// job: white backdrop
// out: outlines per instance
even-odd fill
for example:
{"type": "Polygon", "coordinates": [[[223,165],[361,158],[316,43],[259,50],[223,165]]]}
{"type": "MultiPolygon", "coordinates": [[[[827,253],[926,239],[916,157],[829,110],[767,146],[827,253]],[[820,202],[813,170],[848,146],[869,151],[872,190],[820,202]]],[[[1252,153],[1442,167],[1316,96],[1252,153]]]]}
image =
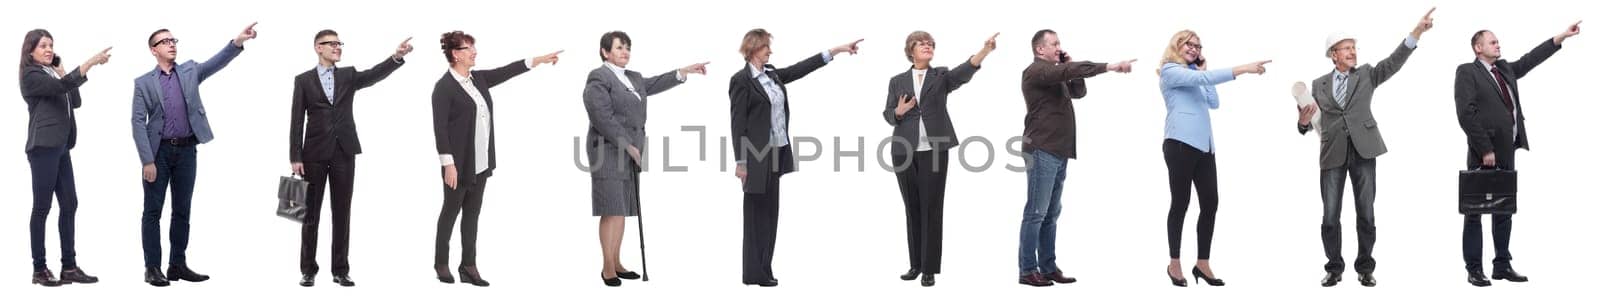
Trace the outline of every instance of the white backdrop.
{"type": "MultiPolygon", "coordinates": [[[[14,7],[4,16],[1,36],[16,37],[33,28],[49,29],[69,68],[105,46],[115,46],[110,64],[93,69],[84,88],[75,161],[79,194],[77,260],[102,283],[46,290],[22,282],[29,263],[25,226],[31,198],[24,147],[25,107],[14,100],[0,135],[0,168],[11,169],[0,187],[14,190],[0,215],[6,281],[0,287],[18,297],[112,295],[204,297],[217,295],[284,296],[386,295],[597,296],[763,295],[806,297],[829,294],[966,296],[1038,294],[1055,295],[1347,296],[1352,294],[1545,295],[1575,291],[1593,282],[1594,211],[1592,133],[1583,120],[1599,108],[1582,86],[1598,33],[1582,34],[1520,83],[1534,152],[1519,152],[1523,200],[1512,243],[1517,265],[1533,282],[1477,289],[1465,284],[1460,251],[1461,217],[1455,213],[1455,171],[1464,167],[1465,142],[1452,110],[1452,69],[1473,59],[1468,38],[1476,29],[1494,29],[1512,60],[1575,21],[1596,14],[1595,8],[1573,1],[1134,1],[744,2],[697,1],[517,2],[483,1],[378,2],[352,1],[161,1],[70,1],[14,7]],[[1060,265],[1081,283],[1037,289],[1016,285],[1017,235],[1025,188],[1024,174],[1003,169],[1023,162],[1000,148],[990,171],[951,173],[947,198],[944,267],[939,286],[928,289],[894,278],[907,268],[902,205],[891,173],[876,168],[877,154],[868,154],[866,171],[831,171],[834,149],[853,150],[862,136],[869,151],[892,130],[880,120],[887,78],[909,67],[902,53],[904,36],[914,30],[929,30],[940,44],[934,64],[952,67],[979,49],[990,33],[1001,32],[998,48],[970,84],[953,94],[951,106],[959,135],[988,137],[998,146],[1021,132],[1024,106],[1016,80],[1031,59],[1028,37],[1042,27],[1055,29],[1074,58],[1105,62],[1138,58],[1135,72],[1092,77],[1089,96],[1077,102],[1080,158],[1069,164],[1060,229],[1060,265]],[[1337,289],[1318,288],[1322,262],[1316,137],[1296,135],[1289,85],[1321,76],[1332,68],[1320,49],[1327,33],[1346,30],[1358,36],[1362,63],[1374,63],[1388,54],[1433,4],[1437,21],[1399,75],[1379,89],[1374,106],[1391,152],[1379,159],[1377,289],[1357,287],[1352,271],[1337,289]],[[287,173],[286,140],[291,77],[315,65],[312,36],[321,28],[337,29],[347,44],[343,65],[371,68],[408,36],[417,48],[403,69],[361,94],[356,112],[366,152],[359,156],[352,238],[352,273],[360,287],[335,290],[324,273],[313,290],[297,287],[299,227],[272,214],[276,177],[287,173]],[[142,192],[128,120],[133,78],[155,67],[144,43],[149,32],[165,26],[181,40],[179,59],[206,59],[253,20],[260,34],[236,60],[201,88],[218,138],[201,146],[189,257],[191,266],[215,279],[158,290],[143,284],[139,229],[142,192]],[[694,62],[711,61],[709,73],[654,98],[648,130],[654,142],[673,136],[671,160],[689,171],[642,175],[653,281],[603,289],[595,218],[590,216],[589,177],[575,168],[574,138],[584,135],[587,121],[579,98],[584,77],[598,62],[598,35],[624,29],[635,40],[633,69],[651,75],[694,62]],[[793,135],[823,138],[822,157],[786,178],[775,270],[784,285],[764,290],[739,285],[740,194],[735,177],[719,168],[717,137],[727,136],[726,80],[744,65],[736,50],[742,33],[758,26],[775,33],[774,63],[784,67],[832,46],[863,37],[861,55],[839,57],[830,65],[791,86],[793,135]],[[560,49],[567,50],[560,64],[542,66],[493,90],[498,103],[499,169],[491,180],[482,217],[480,265],[491,289],[439,284],[432,279],[432,243],[441,194],[430,123],[429,87],[447,69],[435,42],[439,33],[460,29],[477,36],[482,69],[560,49]],[[1178,29],[1196,29],[1216,66],[1273,58],[1266,76],[1250,75],[1218,87],[1224,104],[1213,113],[1222,195],[1212,266],[1229,287],[1176,292],[1161,275],[1167,262],[1164,221],[1169,202],[1161,153],[1163,107],[1154,72],[1165,42],[1178,29]],[[709,160],[699,160],[696,134],[679,131],[682,125],[704,125],[710,134],[709,160]]],[[[637,226],[630,222],[623,263],[638,271],[637,226]]],[[[1195,205],[1191,207],[1184,242],[1184,266],[1193,265],[1195,205]]],[[[54,210],[48,226],[50,267],[60,272],[54,210]]],[[[1345,212],[1346,259],[1355,260],[1354,211],[1345,212]]],[[[328,269],[327,227],[319,262],[328,269]]],[[[968,160],[981,162],[986,150],[972,148],[968,160]]],[[[661,169],[661,150],[655,150],[651,167],[661,169]]]]}

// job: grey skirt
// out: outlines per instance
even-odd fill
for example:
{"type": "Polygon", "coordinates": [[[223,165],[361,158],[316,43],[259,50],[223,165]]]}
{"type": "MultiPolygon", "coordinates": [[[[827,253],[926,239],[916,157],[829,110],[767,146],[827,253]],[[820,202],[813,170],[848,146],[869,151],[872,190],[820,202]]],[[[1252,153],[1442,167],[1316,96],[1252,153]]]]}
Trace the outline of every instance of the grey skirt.
{"type": "Polygon", "coordinates": [[[639,216],[639,193],[638,174],[634,172],[632,179],[592,178],[592,206],[594,216],[639,216]]]}

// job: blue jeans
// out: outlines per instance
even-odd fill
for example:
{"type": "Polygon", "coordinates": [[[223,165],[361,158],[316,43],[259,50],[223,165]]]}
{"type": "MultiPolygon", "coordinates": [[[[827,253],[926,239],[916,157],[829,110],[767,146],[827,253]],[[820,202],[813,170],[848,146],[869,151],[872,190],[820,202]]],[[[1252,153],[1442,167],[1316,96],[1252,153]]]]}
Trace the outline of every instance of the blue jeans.
{"type": "Polygon", "coordinates": [[[1019,264],[1021,274],[1025,275],[1035,272],[1050,274],[1060,270],[1055,263],[1057,222],[1061,209],[1062,184],[1066,175],[1066,160],[1036,148],[1031,154],[1032,161],[1027,170],[1027,201],[1024,209],[1020,235],[1019,264]]]}
{"type": "Polygon", "coordinates": [[[32,188],[34,196],[29,228],[30,234],[30,242],[34,271],[46,269],[45,225],[51,208],[51,199],[55,198],[60,206],[58,224],[61,253],[62,270],[76,268],[75,257],[75,213],[78,203],[75,188],[75,179],[69,150],[61,147],[54,148],[37,148],[27,152],[32,174],[32,188]]]}
{"type": "Polygon", "coordinates": [[[164,143],[159,146],[154,163],[157,173],[155,182],[144,182],[144,207],[141,223],[143,250],[146,268],[160,268],[162,250],[159,220],[162,212],[168,185],[172,187],[172,211],[169,236],[171,247],[169,265],[186,265],[185,253],[189,240],[191,202],[196,176],[196,149],[193,145],[179,146],[164,143]]]}

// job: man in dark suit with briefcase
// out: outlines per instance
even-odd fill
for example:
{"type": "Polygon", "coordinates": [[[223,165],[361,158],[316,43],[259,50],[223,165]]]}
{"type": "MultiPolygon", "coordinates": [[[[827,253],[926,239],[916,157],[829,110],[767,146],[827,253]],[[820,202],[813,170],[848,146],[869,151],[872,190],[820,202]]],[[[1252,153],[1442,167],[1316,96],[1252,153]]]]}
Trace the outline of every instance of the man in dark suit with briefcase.
{"type": "MultiPolygon", "coordinates": [[[[1457,68],[1454,95],[1458,120],[1469,144],[1467,169],[1491,168],[1515,172],[1515,149],[1529,149],[1517,81],[1560,49],[1564,40],[1579,33],[1579,26],[1575,23],[1535,48],[1516,61],[1509,62],[1501,58],[1499,41],[1493,33],[1487,30],[1481,30],[1473,34],[1471,40],[1476,59],[1457,68]]],[[[1482,236],[1481,213],[1464,212],[1463,253],[1470,284],[1481,287],[1491,285],[1489,278],[1485,278],[1482,267],[1482,236]]],[[[1528,278],[1515,272],[1510,265],[1512,257],[1508,249],[1512,224],[1512,213],[1498,213],[1493,215],[1492,228],[1496,253],[1492,279],[1524,283],[1528,278]]]]}

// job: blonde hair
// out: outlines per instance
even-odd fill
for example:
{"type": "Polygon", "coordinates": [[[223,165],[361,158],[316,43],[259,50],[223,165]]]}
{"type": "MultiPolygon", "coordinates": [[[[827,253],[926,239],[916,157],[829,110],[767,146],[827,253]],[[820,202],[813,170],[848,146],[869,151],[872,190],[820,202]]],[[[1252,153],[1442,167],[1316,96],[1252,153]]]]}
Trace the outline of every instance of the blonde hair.
{"type": "Polygon", "coordinates": [[[770,46],[772,35],[763,29],[757,28],[747,32],[743,38],[741,46],[739,51],[747,62],[750,60],[751,56],[761,49],[770,46]]]}
{"type": "MultiPolygon", "coordinates": [[[[1185,65],[1189,63],[1182,55],[1184,45],[1190,40],[1198,37],[1196,33],[1190,30],[1183,30],[1174,34],[1166,48],[1161,60],[1161,64],[1174,63],[1185,65]]],[[[1159,76],[1160,69],[1158,66],[1157,71],[1159,76]]]]}
{"type": "Polygon", "coordinates": [[[914,44],[919,41],[923,41],[931,43],[934,42],[933,36],[927,32],[918,30],[913,32],[908,35],[905,41],[905,49],[904,49],[906,57],[910,62],[915,63],[914,52],[915,48],[914,44]]]}

